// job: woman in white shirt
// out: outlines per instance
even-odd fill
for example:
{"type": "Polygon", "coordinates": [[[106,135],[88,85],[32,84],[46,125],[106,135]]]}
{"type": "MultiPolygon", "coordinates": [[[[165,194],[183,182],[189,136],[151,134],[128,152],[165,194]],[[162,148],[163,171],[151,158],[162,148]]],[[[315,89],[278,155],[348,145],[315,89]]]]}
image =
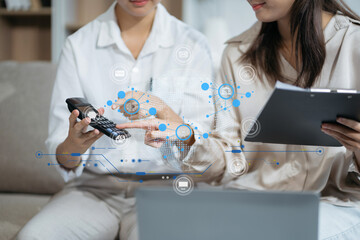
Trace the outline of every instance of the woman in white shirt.
{"type": "MultiPolygon", "coordinates": [[[[133,210],[135,201],[133,194],[134,189],[140,185],[162,184],[171,185],[168,173],[177,173],[182,170],[182,159],[190,154],[188,151],[193,143],[204,140],[201,136],[210,130],[214,118],[205,115],[215,111],[208,95],[201,91],[201,84],[212,80],[212,70],[210,52],[205,38],[199,33],[168,14],[158,0],[118,0],[102,15],[82,28],[66,40],[60,61],[52,98],[50,114],[49,137],[46,142],[52,158],[52,166],[57,168],[67,183],[65,189],[56,195],[45,208],[28,223],[19,234],[18,239],[114,239],[120,232],[120,239],[136,239],[135,223],[133,210]],[[87,118],[77,122],[78,110],[74,111],[70,114],[65,103],[66,99],[72,97],[83,97],[96,108],[108,118],[118,123],[127,122],[129,117],[132,121],[135,115],[130,116],[124,112],[124,101],[121,105],[121,112],[111,109],[112,105],[130,97],[138,99],[140,112],[135,117],[148,117],[153,115],[153,120],[169,123],[165,132],[173,131],[182,124],[189,130],[181,140],[171,138],[160,143],[155,139],[144,142],[145,136],[149,136],[149,131],[130,129],[131,137],[124,143],[119,145],[96,130],[86,131],[91,119],[87,118]],[[151,173],[151,175],[137,175],[138,172],[151,173]],[[78,152],[82,156],[71,155],[78,152]]],[[[208,159],[202,164],[206,165],[212,159],[208,159]]]]}

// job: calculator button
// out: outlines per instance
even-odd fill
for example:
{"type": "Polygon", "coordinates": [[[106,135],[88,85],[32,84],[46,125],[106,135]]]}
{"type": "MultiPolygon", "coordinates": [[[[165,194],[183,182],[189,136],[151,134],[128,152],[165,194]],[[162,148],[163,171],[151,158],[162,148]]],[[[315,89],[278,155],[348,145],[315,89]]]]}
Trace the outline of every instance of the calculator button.
{"type": "Polygon", "coordinates": [[[111,128],[107,128],[106,130],[111,133],[113,133],[113,130],[111,128]]]}

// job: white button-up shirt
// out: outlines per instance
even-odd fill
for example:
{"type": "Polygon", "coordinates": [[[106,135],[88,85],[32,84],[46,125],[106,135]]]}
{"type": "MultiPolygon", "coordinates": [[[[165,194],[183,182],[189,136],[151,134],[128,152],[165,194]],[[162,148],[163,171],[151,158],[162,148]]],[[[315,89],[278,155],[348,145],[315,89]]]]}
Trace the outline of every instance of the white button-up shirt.
{"type": "Polygon", "coordinates": [[[58,165],[55,154],[57,146],[67,137],[69,127],[68,122],[69,112],[65,100],[71,97],[84,97],[96,108],[105,107],[105,117],[117,123],[121,123],[129,121],[120,113],[111,109],[108,103],[115,102],[119,91],[137,91],[148,92],[159,97],[184,119],[184,123],[191,125],[197,131],[196,138],[197,142],[201,142],[203,133],[209,132],[213,122],[212,117],[205,117],[209,113],[214,112],[213,105],[205,91],[201,91],[201,82],[210,82],[213,76],[210,53],[205,37],[201,34],[175,18],[169,15],[163,6],[159,3],[151,32],[138,58],[134,58],[122,39],[115,13],[116,2],[106,12],[69,37],[65,43],[59,65],[51,103],[49,129],[49,136],[46,142],[52,159],[52,165],[58,169],[66,181],[81,175],[85,167],[89,170],[100,174],[145,172],[159,173],[178,172],[181,167],[179,159],[185,154],[179,154],[175,148],[166,144],[160,149],[155,149],[144,144],[144,130],[134,129],[128,130],[132,136],[122,145],[114,145],[109,137],[103,136],[83,155],[81,165],[73,171],[66,171],[58,165]]]}

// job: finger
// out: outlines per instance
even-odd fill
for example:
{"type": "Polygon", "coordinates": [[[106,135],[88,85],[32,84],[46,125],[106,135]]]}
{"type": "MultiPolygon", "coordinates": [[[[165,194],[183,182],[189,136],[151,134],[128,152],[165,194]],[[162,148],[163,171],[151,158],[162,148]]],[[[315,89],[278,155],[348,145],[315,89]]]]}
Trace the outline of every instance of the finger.
{"type": "Polygon", "coordinates": [[[147,131],[145,135],[145,139],[144,141],[146,145],[156,148],[160,148],[166,141],[164,139],[154,138],[155,137],[153,132],[151,131],[147,131]]]}
{"type": "Polygon", "coordinates": [[[344,118],[337,118],[337,122],[338,122],[343,125],[347,126],[347,127],[352,129],[358,132],[360,132],[360,123],[356,121],[344,118]]]}
{"type": "Polygon", "coordinates": [[[352,147],[353,148],[360,149],[360,143],[342,134],[335,131],[329,130],[325,130],[324,128],[323,132],[333,137],[344,145],[343,143],[345,143],[347,145],[352,147]]]}
{"type": "Polygon", "coordinates": [[[111,107],[114,111],[115,110],[124,105],[126,101],[126,95],[125,98],[122,99],[118,98],[118,100],[114,103],[113,103],[111,107]]]}
{"type": "Polygon", "coordinates": [[[335,139],[346,148],[351,151],[355,151],[356,149],[356,148],[344,140],[336,136],[334,136],[330,134],[327,135],[334,137],[333,138],[335,139]]]}
{"type": "Polygon", "coordinates": [[[98,131],[100,130],[94,129],[96,130],[90,131],[92,132],[89,136],[87,140],[85,140],[86,143],[92,145],[94,143],[105,134],[102,133],[98,131]]]}
{"type": "Polygon", "coordinates": [[[343,135],[347,136],[347,137],[356,141],[360,141],[360,132],[358,132],[354,130],[343,125],[334,124],[330,124],[324,123],[326,124],[322,124],[322,129],[324,129],[334,131],[343,135]]]}
{"type": "Polygon", "coordinates": [[[102,108],[100,108],[97,110],[100,115],[103,115],[105,111],[105,109],[101,107],[102,108]]]}
{"type": "Polygon", "coordinates": [[[79,111],[77,110],[73,110],[69,117],[69,124],[70,128],[74,127],[74,126],[77,122],[77,118],[79,115],[79,111]]]}
{"type": "Polygon", "coordinates": [[[158,122],[154,122],[152,118],[151,120],[138,121],[129,123],[118,124],[117,123],[116,128],[121,129],[135,128],[139,129],[150,130],[158,130],[159,128],[159,124],[158,122]]]}
{"type": "Polygon", "coordinates": [[[83,134],[82,137],[86,140],[90,139],[100,134],[100,131],[98,129],[94,129],[94,130],[89,131],[83,134]]]}
{"type": "Polygon", "coordinates": [[[83,119],[79,122],[74,125],[74,128],[77,133],[82,133],[84,129],[86,129],[90,123],[91,121],[89,117],[87,117],[83,119]]]}

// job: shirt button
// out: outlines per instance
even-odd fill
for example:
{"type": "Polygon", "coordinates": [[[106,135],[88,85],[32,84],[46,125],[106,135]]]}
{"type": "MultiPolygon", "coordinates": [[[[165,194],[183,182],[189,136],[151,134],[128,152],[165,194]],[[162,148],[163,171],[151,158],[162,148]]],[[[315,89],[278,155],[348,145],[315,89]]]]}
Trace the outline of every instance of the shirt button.
{"type": "Polygon", "coordinates": [[[136,73],[139,72],[139,68],[135,67],[132,69],[132,72],[136,73]]]}

